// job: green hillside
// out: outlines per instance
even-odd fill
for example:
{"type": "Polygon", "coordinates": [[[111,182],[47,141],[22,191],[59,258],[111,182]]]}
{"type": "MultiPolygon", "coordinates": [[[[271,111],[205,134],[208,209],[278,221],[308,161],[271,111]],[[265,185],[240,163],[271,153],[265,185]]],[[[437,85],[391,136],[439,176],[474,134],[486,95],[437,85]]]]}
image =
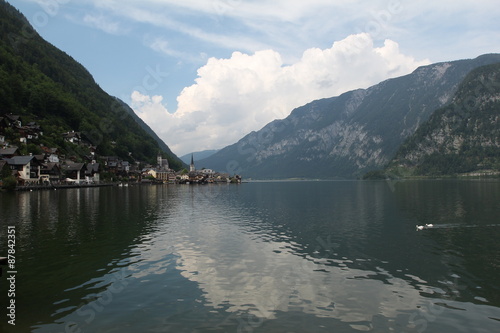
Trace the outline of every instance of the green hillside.
{"type": "Polygon", "coordinates": [[[114,155],[126,160],[144,161],[153,163],[156,159],[157,153],[161,150],[168,159],[171,167],[178,169],[182,167],[182,163],[166,146],[160,147],[159,143],[138,124],[129,113],[128,106],[124,106],[122,102],[110,96],[97,85],[89,72],[80,64],[68,55],[42,39],[20,12],[3,0],[0,0],[0,116],[10,113],[20,115],[24,123],[33,121],[40,125],[44,135],[30,143],[28,150],[34,150],[41,145],[58,148],[69,153],[80,155],[85,154],[85,149],[73,145],[64,141],[61,134],[70,131],[81,132],[85,139],[97,148],[97,155],[114,155]]]}
{"type": "Polygon", "coordinates": [[[415,133],[405,141],[387,168],[386,173],[398,176],[433,176],[454,175],[467,173],[480,174],[494,174],[500,171],[500,63],[481,67],[471,72],[461,84],[451,104],[435,111],[428,121],[421,125],[415,133]]]}

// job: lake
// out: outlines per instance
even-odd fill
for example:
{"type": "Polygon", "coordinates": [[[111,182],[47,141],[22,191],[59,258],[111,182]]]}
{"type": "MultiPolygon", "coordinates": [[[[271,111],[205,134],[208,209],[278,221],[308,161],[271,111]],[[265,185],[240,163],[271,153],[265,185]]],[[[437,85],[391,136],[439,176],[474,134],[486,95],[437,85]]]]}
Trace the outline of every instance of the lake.
{"type": "Polygon", "coordinates": [[[7,193],[0,193],[0,256],[7,254],[8,226],[14,227],[16,239],[15,326],[7,324],[8,268],[4,266],[0,284],[0,331],[48,333],[71,332],[283,332],[500,332],[500,182],[496,180],[405,181],[255,182],[238,185],[179,185],[112,187],[7,193]],[[416,231],[416,225],[434,224],[432,228],[416,231]]]}

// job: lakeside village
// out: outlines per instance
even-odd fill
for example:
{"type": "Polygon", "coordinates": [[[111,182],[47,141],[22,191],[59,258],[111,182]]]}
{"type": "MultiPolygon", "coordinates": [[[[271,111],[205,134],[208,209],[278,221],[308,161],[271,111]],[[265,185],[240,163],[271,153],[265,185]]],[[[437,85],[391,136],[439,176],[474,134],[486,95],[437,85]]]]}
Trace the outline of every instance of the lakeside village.
{"type": "Polygon", "coordinates": [[[57,148],[41,146],[41,154],[27,154],[23,155],[19,147],[10,143],[6,139],[6,132],[15,132],[20,143],[26,145],[44,135],[40,127],[33,121],[23,126],[19,115],[8,114],[0,117],[0,187],[8,187],[6,183],[10,183],[10,188],[21,189],[95,186],[112,185],[127,186],[131,183],[140,184],[199,184],[222,183],[241,183],[241,176],[222,173],[209,169],[196,170],[192,155],[189,170],[184,169],[177,172],[169,168],[168,160],[163,158],[158,152],[156,166],[138,161],[132,163],[121,159],[115,156],[96,156],[96,147],[87,142],[81,133],[73,131],[60,134],[65,142],[88,148],[90,152],[90,156],[85,156],[85,163],[79,163],[74,156],[69,157],[61,154],[57,148]]]}

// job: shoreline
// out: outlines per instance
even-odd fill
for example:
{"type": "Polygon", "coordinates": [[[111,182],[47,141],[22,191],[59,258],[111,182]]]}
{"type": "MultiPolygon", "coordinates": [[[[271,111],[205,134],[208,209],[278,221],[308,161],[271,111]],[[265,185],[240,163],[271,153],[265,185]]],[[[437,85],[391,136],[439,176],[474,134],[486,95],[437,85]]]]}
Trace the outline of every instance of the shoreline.
{"type": "MultiPolygon", "coordinates": [[[[496,175],[483,176],[455,175],[453,176],[443,176],[439,177],[423,176],[404,177],[400,178],[388,179],[320,179],[282,179],[254,180],[248,180],[241,183],[282,182],[325,182],[348,181],[391,181],[395,182],[402,181],[432,181],[455,180],[500,180],[500,176],[496,175]]],[[[186,185],[177,183],[171,184],[158,184],[146,182],[144,183],[125,183],[116,182],[112,183],[90,184],[62,184],[18,186],[13,191],[8,191],[4,189],[0,189],[0,193],[8,192],[25,191],[58,190],[59,189],[88,188],[121,186],[119,184],[128,184],[128,186],[159,185],[186,185]]],[[[210,184],[197,184],[193,183],[192,185],[212,185],[210,184]]]]}
{"type": "Polygon", "coordinates": [[[55,184],[47,185],[40,185],[18,186],[13,190],[15,191],[46,190],[60,189],[79,188],[103,187],[115,186],[119,185],[117,184],[119,183],[107,183],[103,184],[63,184],[53,185],[55,184]]]}
{"type": "Polygon", "coordinates": [[[131,186],[148,186],[171,185],[209,185],[230,184],[228,183],[199,184],[195,183],[190,184],[172,183],[166,183],[162,184],[158,183],[146,182],[141,183],[139,182],[124,183],[116,182],[111,183],[91,184],[60,184],[40,185],[16,186],[16,189],[10,190],[0,189],[0,193],[11,192],[15,192],[22,191],[20,192],[33,191],[52,190],[63,189],[86,188],[109,187],[120,187],[120,184],[128,184],[124,187],[131,186]]]}

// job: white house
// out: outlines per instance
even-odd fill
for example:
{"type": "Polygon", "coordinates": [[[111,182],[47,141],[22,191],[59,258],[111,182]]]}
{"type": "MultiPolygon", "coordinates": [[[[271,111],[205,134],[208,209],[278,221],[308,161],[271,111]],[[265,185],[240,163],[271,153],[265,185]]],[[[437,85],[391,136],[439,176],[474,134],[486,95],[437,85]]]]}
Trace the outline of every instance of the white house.
{"type": "Polygon", "coordinates": [[[67,132],[62,134],[65,141],[77,144],[78,143],[81,141],[81,136],[80,132],[70,131],[72,132],[67,132]]]}
{"type": "Polygon", "coordinates": [[[203,174],[213,176],[215,173],[215,171],[211,169],[202,169],[200,172],[203,174]]]}
{"type": "Polygon", "coordinates": [[[60,162],[59,158],[57,154],[56,154],[53,153],[48,156],[48,161],[51,163],[58,163],[60,162]]]}
{"type": "Polygon", "coordinates": [[[156,170],[152,168],[146,168],[148,169],[143,169],[142,171],[142,175],[145,177],[151,176],[155,178],[156,178],[157,174],[156,170]]]}
{"type": "Polygon", "coordinates": [[[17,179],[22,182],[37,182],[40,177],[40,164],[34,156],[14,156],[11,158],[5,159],[10,167],[12,171],[17,171],[16,176],[17,179]]]}
{"type": "Polygon", "coordinates": [[[88,163],[86,167],[86,181],[89,183],[99,183],[100,179],[100,167],[99,163],[88,163]]]}
{"type": "Polygon", "coordinates": [[[87,169],[85,164],[83,163],[69,163],[65,165],[64,166],[64,170],[66,174],[67,180],[68,181],[73,181],[78,184],[82,181],[84,181],[86,176],[85,173],[87,169]]]}

